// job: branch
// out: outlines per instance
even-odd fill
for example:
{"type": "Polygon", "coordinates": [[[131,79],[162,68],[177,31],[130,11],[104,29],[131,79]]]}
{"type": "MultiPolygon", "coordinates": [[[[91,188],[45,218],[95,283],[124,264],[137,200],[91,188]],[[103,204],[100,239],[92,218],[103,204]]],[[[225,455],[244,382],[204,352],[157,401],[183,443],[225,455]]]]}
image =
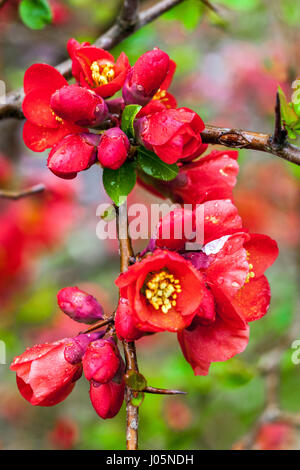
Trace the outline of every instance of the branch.
{"type": "Polygon", "coordinates": [[[201,134],[203,143],[225,145],[223,146],[234,148],[243,148],[270,153],[300,166],[300,148],[286,141],[281,145],[275,142],[273,135],[236,129],[224,128],[207,125],[205,129],[201,134]]]}
{"type": "Polygon", "coordinates": [[[101,320],[95,323],[85,330],[79,333],[82,334],[86,334],[91,332],[97,329],[99,329],[113,322],[114,320],[113,316],[103,320],[101,320]]]}
{"type": "Polygon", "coordinates": [[[142,391],[145,393],[155,394],[168,395],[186,395],[187,393],[188,392],[178,390],[166,389],[157,388],[149,386],[148,386],[142,391]]]}
{"type": "Polygon", "coordinates": [[[7,199],[17,200],[26,197],[42,192],[46,189],[44,184],[38,184],[36,185],[31,187],[27,189],[20,191],[12,191],[0,189],[0,198],[7,199]]]}
{"type": "Polygon", "coordinates": [[[125,29],[129,27],[132,27],[137,22],[138,16],[139,0],[124,0],[123,6],[120,17],[120,24],[122,24],[124,28],[125,29]]]}
{"type": "MultiPolygon", "coordinates": [[[[137,0],[125,0],[123,9],[121,15],[117,19],[115,24],[95,41],[94,45],[104,49],[110,49],[118,44],[123,40],[147,24],[153,21],[164,13],[184,0],[163,0],[151,7],[137,14],[137,0]]],[[[0,105],[0,120],[6,118],[12,118],[23,119],[22,107],[22,103],[24,96],[22,87],[19,89],[11,92],[6,95],[6,104],[0,105]]],[[[71,77],[71,69],[72,65],[71,60],[66,60],[55,67],[67,79],[71,77]]]]}
{"type": "MultiPolygon", "coordinates": [[[[129,266],[130,260],[134,255],[128,230],[127,209],[127,204],[126,202],[119,207],[116,207],[117,226],[120,252],[120,266],[121,272],[125,272],[129,266]]],[[[126,387],[125,395],[126,399],[127,421],[126,444],[127,450],[138,450],[138,408],[132,404],[133,392],[127,385],[126,387]]],[[[131,342],[123,341],[124,354],[126,365],[126,373],[132,370],[138,373],[138,367],[136,355],[135,343],[131,342]]]]}

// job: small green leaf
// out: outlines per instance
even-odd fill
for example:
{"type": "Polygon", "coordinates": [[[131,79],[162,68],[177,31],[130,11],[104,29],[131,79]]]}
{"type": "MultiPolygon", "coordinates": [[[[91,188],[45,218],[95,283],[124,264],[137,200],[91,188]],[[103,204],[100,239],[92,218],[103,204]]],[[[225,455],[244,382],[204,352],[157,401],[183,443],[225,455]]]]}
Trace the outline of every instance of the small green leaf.
{"type": "Polygon", "coordinates": [[[298,121],[298,117],[293,108],[291,103],[288,103],[285,95],[281,87],[278,87],[278,91],[279,95],[281,108],[282,120],[286,125],[290,127],[298,121]]]}
{"type": "Polygon", "coordinates": [[[154,153],[141,146],[138,150],[138,163],[141,169],[147,174],[155,178],[162,179],[160,180],[166,181],[173,180],[177,176],[179,169],[176,164],[168,164],[163,161],[154,153]]]}
{"type": "Polygon", "coordinates": [[[52,19],[52,14],[51,9],[47,1],[48,0],[22,0],[19,7],[19,13],[22,20],[25,25],[30,28],[35,30],[42,29],[46,24],[51,23],[52,19]]]}
{"type": "Polygon", "coordinates": [[[126,134],[129,138],[133,138],[135,135],[133,124],[135,117],[142,107],[143,106],[131,104],[125,107],[122,114],[122,119],[121,128],[126,134]]]}
{"type": "Polygon", "coordinates": [[[109,196],[114,202],[118,207],[125,201],[126,197],[131,191],[134,187],[136,182],[136,177],[135,166],[133,162],[126,161],[120,168],[116,170],[112,170],[104,167],[103,174],[103,184],[106,191],[109,196]]]}

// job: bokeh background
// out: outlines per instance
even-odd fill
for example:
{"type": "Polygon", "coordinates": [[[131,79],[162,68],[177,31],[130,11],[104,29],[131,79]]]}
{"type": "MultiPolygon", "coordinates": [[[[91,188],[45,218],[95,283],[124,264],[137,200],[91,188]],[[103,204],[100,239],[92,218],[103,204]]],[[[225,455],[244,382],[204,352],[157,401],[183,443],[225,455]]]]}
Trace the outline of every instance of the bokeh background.
{"type": "MultiPolygon", "coordinates": [[[[114,282],[119,270],[117,244],[96,238],[96,207],[107,199],[101,184],[101,170],[97,165],[71,182],[60,180],[46,171],[46,155],[31,153],[22,143],[22,121],[6,120],[0,122],[0,188],[23,188],[33,183],[46,182],[47,192],[15,202],[0,201],[0,338],[7,346],[7,365],[0,365],[0,449],[123,449],[125,445],[125,408],[112,420],[102,421],[95,413],[89,401],[87,380],[81,379],[65,402],[51,409],[32,407],[19,396],[15,383],[15,374],[8,369],[12,358],[34,343],[58,339],[78,332],[82,328],[57,311],[56,294],[61,287],[76,285],[95,294],[107,311],[112,311],[118,301],[114,282]]],[[[291,339],[300,339],[296,321],[299,314],[300,225],[299,210],[299,169],[276,157],[242,149],[239,159],[241,168],[235,193],[235,201],[247,227],[252,231],[265,233],[279,241],[280,257],[268,273],[273,294],[270,311],[265,318],[251,325],[250,344],[243,354],[225,363],[214,364],[208,377],[195,377],[181,354],[175,335],[162,334],[140,340],[137,347],[141,371],[153,386],[184,389],[189,392],[186,397],[146,396],[140,410],[140,449],[225,449],[242,447],[241,439],[254,429],[267,401],[267,378],[261,371],[261,365],[288,334],[291,339]]],[[[207,123],[266,132],[272,132],[275,96],[278,84],[290,95],[290,83],[300,76],[300,5],[293,0],[219,0],[215,2],[220,14],[213,13],[198,0],[188,0],[123,42],[111,52],[117,56],[124,49],[132,64],[145,51],[157,46],[166,51],[178,64],[172,88],[180,106],[192,107],[207,123]]],[[[22,85],[24,70],[34,62],[45,62],[54,65],[68,57],[65,46],[69,37],[92,42],[111,25],[119,11],[121,2],[116,0],[50,0],[54,21],[41,31],[29,30],[18,17],[18,1],[8,0],[0,12],[0,79],[5,81],[8,91],[22,85]]],[[[300,367],[291,362],[292,349],[288,345],[283,348],[278,370],[279,385],[276,390],[281,409],[296,416],[300,411],[300,367]]],[[[298,430],[289,424],[277,423],[261,430],[255,437],[255,446],[259,448],[297,448],[298,430]]],[[[138,187],[130,197],[130,201],[157,201],[138,187]]],[[[137,242],[134,249],[141,250],[147,242],[137,242]]],[[[145,7],[155,2],[141,1],[145,7]]]]}

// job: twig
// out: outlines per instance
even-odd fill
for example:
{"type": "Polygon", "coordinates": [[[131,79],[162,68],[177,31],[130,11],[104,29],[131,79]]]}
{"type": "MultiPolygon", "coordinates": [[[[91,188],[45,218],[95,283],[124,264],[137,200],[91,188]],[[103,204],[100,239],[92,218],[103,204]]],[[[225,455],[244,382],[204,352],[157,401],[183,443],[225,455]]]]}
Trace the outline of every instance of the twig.
{"type": "Polygon", "coordinates": [[[142,391],[145,393],[155,394],[168,395],[186,395],[187,393],[188,392],[178,390],[166,389],[157,388],[149,386],[148,386],[142,391]]]}
{"type": "Polygon", "coordinates": [[[120,24],[122,24],[124,28],[132,27],[137,22],[138,16],[139,0],[124,0],[123,6],[120,17],[120,24]]]}
{"type": "Polygon", "coordinates": [[[113,322],[114,320],[114,318],[113,317],[109,317],[108,319],[101,320],[95,323],[85,330],[79,333],[82,334],[86,334],[91,332],[97,329],[99,329],[113,322]]]}
{"type": "Polygon", "coordinates": [[[27,189],[19,191],[1,190],[0,191],[0,198],[16,200],[33,195],[39,193],[43,192],[45,189],[45,185],[43,184],[37,184],[27,189]]]}
{"type": "MultiPolygon", "coordinates": [[[[128,231],[127,208],[126,202],[119,207],[116,207],[117,228],[118,234],[120,254],[120,266],[121,272],[127,271],[130,262],[130,258],[134,256],[130,238],[128,231]]],[[[132,404],[133,392],[127,385],[125,394],[126,400],[127,420],[126,443],[127,450],[138,450],[138,408],[132,404]]],[[[126,365],[126,373],[132,370],[138,373],[138,367],[136,355],[135,343],[131,342],[123,341],[124,354],[126,365]]]]}
{"type": "MultiPolygon", "coordinates": [[[[162,1],[132,17],[132,22],[135,16],[134,24],[128,27],[128,23],[122,19],[122,15],[118,18],[113,26],[96,40],[94,44],[98,47],[105,49],[110,49],[118,44],[123,40],[147,24],[151,22],[173,7],[184,1],[182,0],[162,0],[162,1]]],[[[0,119],[7,118],[12,118],[23,119],[24,117],[22,110],[22,103],[24,95],[22,87],[7,94],[5,104],[0,105],[0,119]]],[[[70,78],[72,65],[71,60],[66,60],[55,67],[66,78],[70,78]]],[[[138,0],[127,0],[125,4],[136,4],[138,0]]],[[[128,18],[128,11],[132,12],[133,9],[125,8],[126,17],[128,18]]]]}
{"type": "Polygon", "coordinates": [[[300,148],[286,141],[280,146],[274,142],[273,136],[269,134],[241,130],[237,129],[223,128],[215,126],[207,125],[205,129],[201,134],[204,143],[224,145],[224,146],[234,148],[243,148],[270,153],[300,166],[300,148]]]}

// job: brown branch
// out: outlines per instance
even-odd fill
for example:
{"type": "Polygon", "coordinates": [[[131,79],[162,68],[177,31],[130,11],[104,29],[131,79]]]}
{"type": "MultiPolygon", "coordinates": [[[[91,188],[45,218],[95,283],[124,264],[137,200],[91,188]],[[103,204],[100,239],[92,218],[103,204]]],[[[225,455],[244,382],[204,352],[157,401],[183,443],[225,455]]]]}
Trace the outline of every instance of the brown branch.
{"type": "Polygon", "coordinates": [[[205,129],[201,134],[204,143],[223,145],[227,147],[240,149],[243,148],[270,153],[300,166],[300,148],[286,141],[281,145],[275,142],[273,135],[236,129],[224,128],[207,125],[205,129]]]}
{"type": "MultiPolygon", "coordinates": [[[[153,21],[164,13],[185,0],[163,0],[151,7],[137,14],[135,14],[133,7],[138,3],[137,0],[126,0],[126,5],[124,4],[123,12],[112,27],[97,39],[94,44],[98,47],[105,49],[110,49],[135,32],[147,24],[153,21]],[[130,24],[128,22],[128,17],[131,17],[130,24]]],[[[23,119],[24,117],[22,110],[22,103],[24,96],[22,87],[19,89],[11,92],[6,95],[6,103],[0,106],[0,119],[11,118],[23,119]]],[[[55,67],[66,78],[71,78],[71,60],[66,60],[55,67]]]]}
{"type": "Polygon", "coordinates": [[[38,184],[36,185],[31,187],[27,189],[19,191],[15,191],[0,189],[0,198],[16,200],[33,195],[39,193],[43,192],[45,189],[45,185],[43,184],[38,184]]]}
{"type": "MultiPolygon", "coordinates": [[[[128,230],[127,209],[127,204],[126,202],[119,207],[116,207],[117,228],[118,234],[120,254],[120,266],[121,272],[127,271],[131,259],[134,255],[128,230]]],[[[127,385],[126,387],[125,395],[126,399],[127,423],[126,430],[126,446],[127,450],[138,450],[138,408],[132,404],[133,392],[127,385]]],[[[138,372],[138,367],[136,355],[135,343],[131,342],[123,341],[124,354],[126,365],[126,373],[132,370],[133,371],[138,372]]]]}
{"type": "Polygon", "coordinates": [[[148,386],[143,390],[141,390],[145,393],[155,394],[168,395],[186,395],[187,393],[188,392],[178,390],[166,389],[157,388],[149,386],[148,386]]]}
{"type": "Polygon", "coordinates": [[[86,334],[98,329],[99,329],[113,322],[114,320],[113,316],[103,320],[101,320],[95,323],[85,330],[79,333],[82,334],[86,334]]]}
{"type": "Polygon", "coordinates": [[[124,0],[123,5],[123,6],[119,20],[121,25],[125,28],[123,29],[129,28],[136,24],[138,17],[139,0],[124,0]]]}

